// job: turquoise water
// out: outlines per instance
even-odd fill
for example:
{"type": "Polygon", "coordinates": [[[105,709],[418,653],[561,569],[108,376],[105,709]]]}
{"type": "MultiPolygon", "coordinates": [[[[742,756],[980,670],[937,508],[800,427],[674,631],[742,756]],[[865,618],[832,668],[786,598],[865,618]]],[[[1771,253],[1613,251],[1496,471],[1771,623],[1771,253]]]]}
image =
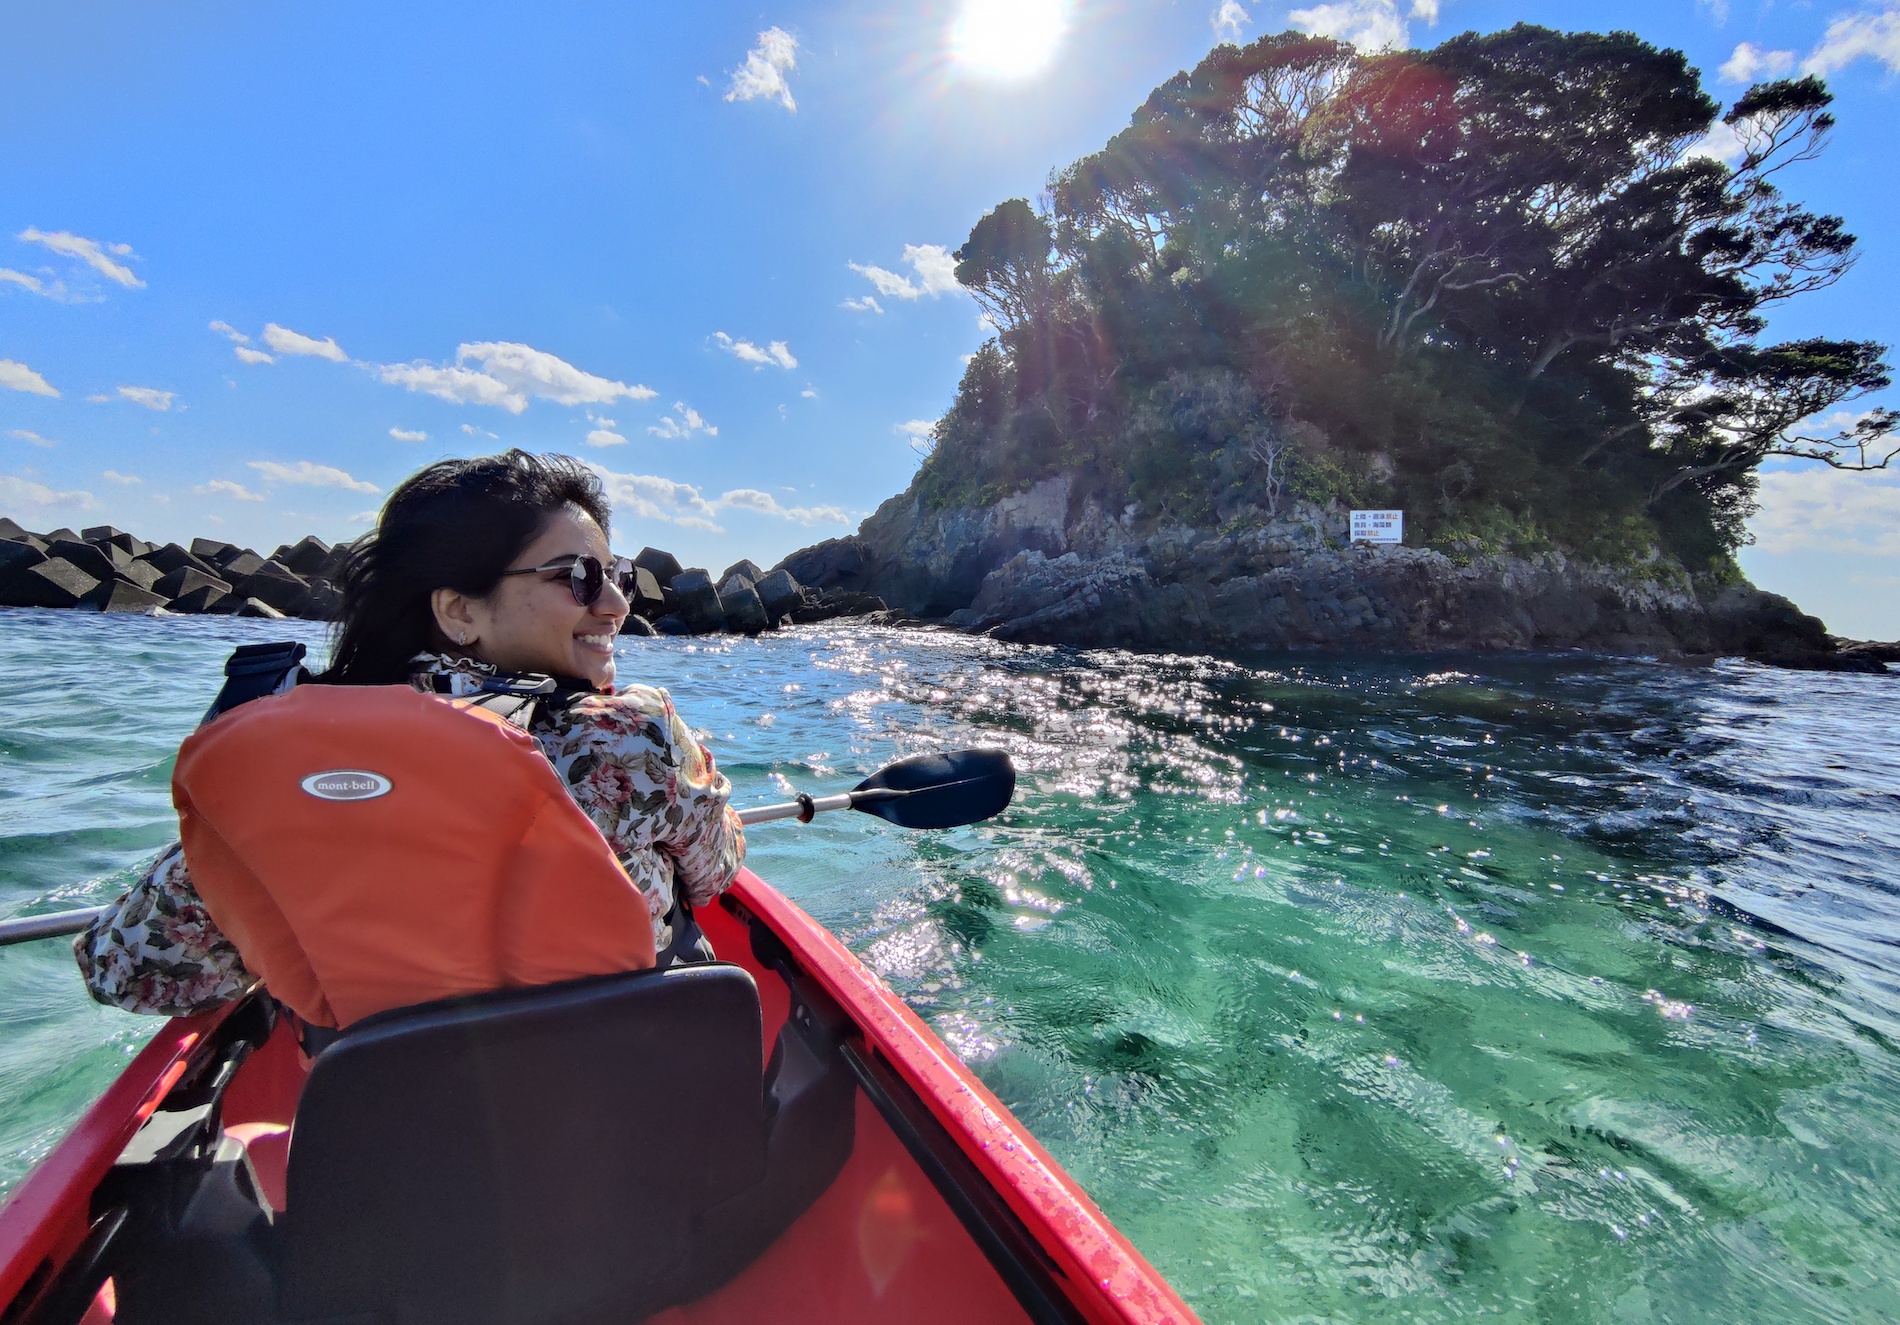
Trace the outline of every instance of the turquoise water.
{"type": "MultiPolygon", "coordinates": [[[[938,1028],[1209,1321],[1513,1319],[1561,1321],[1883,1320],[1900,1310],[1900,740],[1892,720],[1900,680],[1569,659],[1313,660],[1076,655],[948,635],[842,625],[750,641],[627,641],[622,674],[668,685],[748,802],[841,789],[892,756],[956,744],[1006,745],[1023,771],[1017,804],[997,823],[926,838],[856,815],[753,830],[750,863],[833,928],[938,1028]]],[[[107,901],[169,836],[168,758],[213,693],[220,661],[235,641],[283,636],[285,624],[13,612],[0,625],[0,915],[107,901]]],[[[88,1004],[61,943],[0,950],[0,1183],[14,1183],[148,1034],[151,1024],[88,1004]]]]}

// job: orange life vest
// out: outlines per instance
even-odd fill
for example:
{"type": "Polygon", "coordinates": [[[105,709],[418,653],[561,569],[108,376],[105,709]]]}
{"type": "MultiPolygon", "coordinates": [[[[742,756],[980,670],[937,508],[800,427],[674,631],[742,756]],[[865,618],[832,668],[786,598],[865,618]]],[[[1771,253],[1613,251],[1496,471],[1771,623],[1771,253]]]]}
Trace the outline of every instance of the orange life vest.
{"type": "Polygon", "coordinates": [[[188,870],[213,919],[275,996],[313,1024],[339,1028],[380,1010],[456,995],[643,968],[654,964],[653,929],[646,900],[528,735],[481,708],[396,686],[304,685],[223,713],[184,741],[172,781],[188,870]]]}

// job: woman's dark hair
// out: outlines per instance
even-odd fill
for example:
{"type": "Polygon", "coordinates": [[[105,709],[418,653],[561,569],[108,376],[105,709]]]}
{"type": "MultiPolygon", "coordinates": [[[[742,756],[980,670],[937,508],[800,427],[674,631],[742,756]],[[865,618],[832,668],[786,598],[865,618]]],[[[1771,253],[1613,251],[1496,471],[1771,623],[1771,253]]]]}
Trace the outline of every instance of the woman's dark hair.
{"type": "Polygon", "coordinates": [[[388,498],[372,531],[352,544],[338,578],[342,601],[330,668],[321,679],[332,684],[396,684],[406,680],[412,657],[445,644],[434,620],[430,596],[440,587],[481,598],[494,591],[503,574],[559,511],[572,505],[587,513],[607,532],[610,512],[598,477],[577,459],[562,455],[535,455],[514,448],[500,455],[436,462],[407,479],[388,498]]]}

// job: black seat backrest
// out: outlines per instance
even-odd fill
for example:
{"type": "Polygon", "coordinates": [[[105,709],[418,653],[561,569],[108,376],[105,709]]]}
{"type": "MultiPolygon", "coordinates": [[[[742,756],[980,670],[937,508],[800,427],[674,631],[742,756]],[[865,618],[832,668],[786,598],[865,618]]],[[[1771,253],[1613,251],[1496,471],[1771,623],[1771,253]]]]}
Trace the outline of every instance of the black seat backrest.
{"type": "Polygon", "coordinates": [[[367,1315],[404,1325],[635,1319],[671,1299],[691,1268],[695,1221],[707,1210],[765,1177],[767,1133],[758,993],[750,974],[735,966],[706,963],[484,995],[378,1014],[353,1026],[315,1060],[298,1108],[282,1224],[282,1310],[290,1321],[367,1315]]]}

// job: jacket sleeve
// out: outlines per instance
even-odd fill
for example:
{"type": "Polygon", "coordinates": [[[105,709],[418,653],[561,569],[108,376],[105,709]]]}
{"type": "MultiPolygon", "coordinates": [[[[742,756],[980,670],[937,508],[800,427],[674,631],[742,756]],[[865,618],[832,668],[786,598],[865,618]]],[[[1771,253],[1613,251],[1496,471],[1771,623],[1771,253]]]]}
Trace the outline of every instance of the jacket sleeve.
{"type": "Polygon", "coordinates": [[[744,858],[742,827],[730,806],[731,784],[677,714],[665,690],[632,685],[618,695],[590,698],[573,712],[570,726],[544,739],[543,747],[574,799],[602,831],[634,883],[646,894],[658,926],[679,887],[693,905],[705,905],[730,885],[744,858]]]}
{"type": "Polygon", "coordinates": [[[674,709],[669,696],[662,689],[669,762],[672,766],[673,795],[682,811],[677,820],[666,815],[655,840],[674,860],[676,878],[693,906],[705,906],[730,886],[743,862],[745,851],[743,829],[730,803],[732,789],[728,778],[717,771],[712,754],[694,737],[674,709]]]}
{"type": "Polygon", "coordinates": [[[173,844],[142,874],[137,883],[74,941],[74,952],[88,990],[95,1001],[131,1012],[182,1016],[218,1007],[246,993],[257,981],[211,918],[188,875],[181,844],[173,844]]]}

